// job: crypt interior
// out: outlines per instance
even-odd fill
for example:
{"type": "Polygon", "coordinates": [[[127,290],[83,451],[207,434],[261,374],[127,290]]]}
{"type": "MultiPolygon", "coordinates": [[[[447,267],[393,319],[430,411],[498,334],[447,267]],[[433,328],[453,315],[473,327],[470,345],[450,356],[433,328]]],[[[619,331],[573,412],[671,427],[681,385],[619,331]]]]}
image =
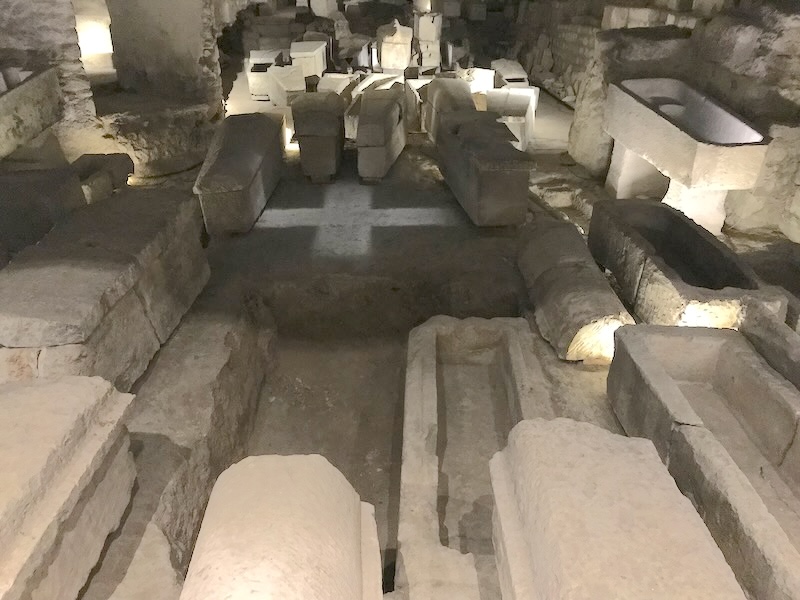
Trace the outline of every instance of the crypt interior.
{"type": "Polygon", "coordinates": [[[438,600],[697,599],[800,600],[800,0],[0,0],[0,542],[0,600],[438,600]]]}

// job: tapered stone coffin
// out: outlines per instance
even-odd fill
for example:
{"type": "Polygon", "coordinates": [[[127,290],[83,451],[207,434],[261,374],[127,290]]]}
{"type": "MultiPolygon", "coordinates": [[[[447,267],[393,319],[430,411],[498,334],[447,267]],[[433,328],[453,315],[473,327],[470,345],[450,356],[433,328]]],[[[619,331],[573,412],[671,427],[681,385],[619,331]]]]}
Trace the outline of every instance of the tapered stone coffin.
{"type": "Polygon", "coordinates": [[[282,175],[284,150],[281,124],[266,114],[244,114],[227,117],[216,133],[194,186],[194,193],[199,196],[206,227],[210,235],[222,235],[249,231],[263,210],[282,175]]]}

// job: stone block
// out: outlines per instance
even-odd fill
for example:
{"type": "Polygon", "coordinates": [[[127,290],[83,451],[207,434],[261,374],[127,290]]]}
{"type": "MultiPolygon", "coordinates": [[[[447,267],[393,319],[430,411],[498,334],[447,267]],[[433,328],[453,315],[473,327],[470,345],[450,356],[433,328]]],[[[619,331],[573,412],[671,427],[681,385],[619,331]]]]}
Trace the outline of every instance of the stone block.
{"type": "Polygon", "coordinates": [[[338,12],[337,0],[310,0],[310,9],[316,17],[330,18],[332,14],[338,12]]]}
{"type": "Polygon", "coordinates": [[[800,418],[800,391],[777,372],[736,331],[648,326],[625,327],[617,331],[617,353],[610,369],[608,394],[618,419],[629,435],[652,438],[681,491],[692,500],[748,596],[772,599],[795,597],[800,589],[798,537],[796,482],[800,466],[790,458],[796,445],[794,425],[800,418]]]}
{"type": "Polygon", "coordinates": [[[299,95],[305,93],[306,89],[305,77],[303,67],[298,65],[282,66],[272,65],[267,70],[268,78],[265,83],[271,103],[279,107],[283,107],[290,106],[292,101],[299,95]]]}
{"type": "Polygon", "coordinates": [[[384,72],[403,72],[410,65],[411,51],[411,45],[413,37],[413,28],[402,26],[396,19],[392,23],[378,27],[377,32],[378,58],[381,68],[384,72]]]}
{"type": "Polygon", "coordinates": [[[690,501],[681,494],[649,441],[616,435],[590,424],[560,418],[550,421],[539,419],[520,422],[510,433],[507,448],[494,456],[490,465],[495,503],[493,522],[499,580],[504,598],[598,598],[611,596],[622,599],[691,597],[742,600],[746,598],[724,558],[690,501]]]}
{"type": "Polygon", "coordinates": [[[419,65],[423,67],[434,68],[438,68],[441,64],[441,52],[439,42],[427,42],[421,41],[418,43],[419,51],[419,65]]]}
{"type": "Polygon", "coordinates": [[[55,168],[43,170],[32,170],[0,173],[0,211],[3,215],[0,219],[0,242],[9,253],[13,254],[39,241],[56,223],[64,221],[74,210],[86,205],[86,201],[78,175],[71,168],[55,168]]]}
{"type": "Polygon", "coordinates": [[[358,169],[360,177],[367,180],[378,180],[384,177],[402,152],[406,143],[406,134],[403,113],[404,99],[402,90],[392,89],[388,90],[369,90],[362,95],[357,134],[358,158],[358,169]]]}
{"type": "Polygon", "coordinates": [[[442,118],[437,130],[436,144],[444,179],[474,224],[481,226],[519,225],[525,221],[527,210],[528,182],[531,165],[527,155],[515,149],[510,142],[513,137],[504,124],[498,122],[499,114],[473,111],[448,112],[442,118]]]}
{"type": "Polygon", "coordinates": [[[327,67],[327,50],[328,46],[326,42],[318,40],[319,41],[312,41],[292,42],[290,49],[290,54],[294,68],[300,66],[304,78],[312,76],[321,77],[327,67]]]}
{"type": "Polygon", "coordinates": [[[82,190],[87,204],[92,204],[106,200],[112,197],[114,191],[113,184],[110,173],[104,171],[100,171],[92,174],[81,182],[82,190]]]}
{"type": "Polygon", "coordinates": [[[194,192],[199,196],[206,228],[211,235],[222,235],[249,231],[258,218],[281,177],[283,166],[283,136],[282,125],[264,113],[228,116],[219,128],[194,186],[194,192]]]}
{"type": "Polygon", "coordinates": [[[422,120],[431,142],[436,142],[441,119],[445,114],[456,111],[475,112],[476,108],[467,83],[461,79],[435,78],[424,90],[424,103],[422,109],[422,120]]]}
{"type": "Polygon", "coordinates": [[[292,110],[295,132],[300,148],[300,159],[303,172],[314,181],[327,181],[335,176],[340,167],[344,141],[344,104],[341,97],[333,92],[306,93],[292,103],[292,110]]]}
{"type": "Polygon", "coordinates": [[[525,152],[534,139],[535,115],[538,104],[539,94],[539,88],[531,86],[512,86],[501,89],[488,90],[486,94],[487,111],[499,114],[515,136],[518,141],[514,143],[514,147],[525,152]]]}
{"type": "Polygon", "coordinates": [[[495,87],[495,73],[493,69],[473,68],[462,69],[456,66],[456,73],[457,77],[467,82],[470,88],[472,94],[486,93],[495,87]]]}
{"type": "Polygon", "coordinates": [[[200,242],[201,217],[196,200],[182,194],[160,190],[131,189],[120,193],[111,201],[89,206],[76,212],[70,220],[54,228],[37,246],[26,249],[0,274],[0,296],[3,300],[0,312],[0,345],[9,348],[35,349],[39,354],[37,377],[50,377],[67,374],[101,375],[122,389],[128,389],[144,370],[159,347],[169,336],[207,281],[209,270],[200,242]]]}
{"type": "Polygon", "coordinates": [[[414,14],[414,38],[421,41],[432,42],[439,42],[441,39],[442,25],[442,15],[437,13],[417,13],[414,14]]]}
{"type": "Polygon", "coordinates": [[[496,87],[530,87],[527,73],[518,61],[506,59],[498,59],[491,62],[491,69],[495,71],[496,83],[496,87]]]}
{"type": "Polygon", "coordinates": [[[7,89],[0,93],[0,159],[7,156],[36,137],[59,120],[63,112],[63,102],[57,67],[48,69],[31,75],[17,85],[12,85],[4,80],[7,89]]]}
{"type": "Polygon", "coordinates": [[[589,246],[595,259],[613,274],[619,285],[623,300],[633,307],[634,313],[646,323],[669,325],[726,328],[736,328],[741,321],[747,297],[753,296],[769,304],[771,309],[786,317],[786,297],[777,289],[764,285],[750,268],[719,240],[678,211],[658,201],[638,200],[600,201],[594,205],[589,236],[589,246]]]}
{"type": "Polygon", "coordinates": [[[265,456],[249,457],[226,470],[218,479],[212,492],[181,595],[181,600],[198,600],[214,597],[230,597],[245,587],[249,593],[265,597],[370,600],[382,600],[380,552],[373,506],[363,502],[341,473],[320,455],[303,456],[265,456]]]}
{"type": "Polygon", "coordinates": [[[643,158],[627,149],[621,142],[615,142],[610,166],[605,185],[610,194],[617,199],[633,199],[639,197],[654,199],[662,199],[667,192],[670,183],[669,178],[664,175],[654,166],[643,158]]]}
{"type": "Polygon", "coordinates": [[[551,343],[561,359],[608,365],[614,355],[614,332],[622,325],[635,323],[612,289],[604,275],[598,268],[582,236],[574,225],[568,222],[538,217],[525,232],[518,258],[518,265],[525,281],[529,297],[535,308],[535,318],[543,337],[551,343]]]}
{"type": "Polygon", "coordinates": [[[111,384],[99,378],[66,377],[48,381],[0,385],[0,434],[4,440],[0,460],[3,465],[0,501],[0,541],[7,550],[0,559],[0,597],[4,600],[76,598],[102,554],[108,535],[116,529],[130,501],[135,472],[124,421],[132,396],[117,392],[111,384]]]}

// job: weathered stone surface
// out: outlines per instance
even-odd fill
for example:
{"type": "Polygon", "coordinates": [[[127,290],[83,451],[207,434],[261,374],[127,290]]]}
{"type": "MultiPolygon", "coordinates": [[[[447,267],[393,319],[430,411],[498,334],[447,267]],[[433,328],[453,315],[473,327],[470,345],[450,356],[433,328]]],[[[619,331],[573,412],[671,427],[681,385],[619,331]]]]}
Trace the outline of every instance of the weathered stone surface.
{"type": "Polygon", "coordinates": [[[629,435],[651,438],[682,492],[693,501],[744,589],[752,597],[774,599],[796,597],[800,588],[797,518],[795,487],[800,466],[790,458],[796,445],[796,429],[800,416],[800,392],[768,365],[745,340],[743,336],[735,331],[646,326],[625,327],[617,331],[617,351],[609,373],[608,394],[618,419],[629,435]]]}
{"type": "Polygon", "coordinates": [[[550,421],[539,419],[521,422],[511,432],[507,448],[491,460],[492,481],[496,505],[494,514],[495,546],[501,548],[498,568],[504,598],[601,598],[674,598],[676,594],[696,598],[745,599],[732,572],[690,502],[682,496],[649,441],[618,436],[590,424],[561,419],[550,421]]]}
{"type": "Polygon", "coordinates": [[[637,316],[647,323],[670,325],[736,328],[741,320],[746,296],[751,295],[767,302],[776,313],[785,316],[786,300],[783,293],[762,283],[751,269],[720,241],[678,211],[660,202],[641,200],[615,200],[596,203],[594,207],[589,236],[589,247],[597,262],[611,271],[619,284],[623,300],[632,306],[637,316]]]}
{"type": "Polygon", "coordinates": [[[258,396],[269,363],[273,326],[268,312],[255,298],[245,295],[238,286],[210,289],[202,295],[155,358],[139,385],[128,426],[135,447],[140,482],[130,512],[117,539],[110,545],[104,563],[87,588],[86,600],[113,599],[119,600],[176,598],[175,583],[186,568],[213,482],[224,469],[245,456],[245,446],[255,414],[258,396]],[[162,584],[153,592],[153,572],[162,584]],[[136,566],[119,571],[119,564],[136,566]]]}
{"type": "Polygon", "coordinates": [[[292,104],[292,113],[295,132],[300,148],[300,159],[303,172],[314,181],[330,180],[339,171],[344,143],[344,104],[342,99],[336,92],[317,92],[300,95],[292,104]]]}
{"type": "Polygon", "coordinates": [[[50,68],[29,77],[20,85],[0,94],[0,158],[7,156],[40,134],[62,117],[63,105],[57,69],[50,68]]]}
{"type": "Polygon", "coordinates": [[[409,336],[403,423],[403,443],[399,514],[397,591],[408,600],[446,600],[454,598],[478,600],[480,592],[475,555],[444,546],[440,536],[442,517],[439,499],[442,487],[449,483],[441,478],[442,447],[448,443],[439,433],[460,425],[456,422],[439,422],[450,413],[440,409],[447,401],[438,383],[444,363],[466,364],[493,347],[503,358],[508,409],[512,424],[524,418],[553,418],[553,409],[549,394],[542,384],[544,376],[533,351],[533,338],[527,322],[522,319],[459,319],[438,315],[413,330],[409,336]]]}
{"type": "Polygon", "coordinates": [[[575,226],[568,222],[539,217],[525,233],[518,257],[518,265],[526,283],[529,297],[535,308],[535,317],[541,333],[554,347],[559,357],[566,360],[608,364],[614,356],[614,331],[622,325],[635,323],[632,318],[612,290],[604,275],[599,271],[583,238],[575,226]]]}
{"type": "Polygon", "coordinates": [[[489,90],[486,95],[486,110],[501,115],[501,119],[518,140],[512,143],[514,147],[525,152],[534,139],[535,112],[538,104],[539,87],[517,85],[495,90],[489,90]]]}
{"type": "Polygon", "coordinates": [[[428,133],[430,140],[435,143],[437,139],[437,134],[442,116],[448,112],[461,111],[475,111],[476,109],[467,83],[461,79],[435,78],[430,84],[425,87],[423,96],[424,102],[422,110],[422,118],[425,129],[428,133]]]}
{"type": "Polygon", "coordinates": [[[64,220],[77,208],[85,206],[86,202],[78,176],[68,168],[42,169],[0,173],[0,210],[2,214],[0,221],[0,241],[9,253],[13,254],[39,241],[55,224],[64,220]]]}
{"type": "Polygon", "coordinates": [[[402,90],[398,89],[388,90],[368,90],[362,95],[357,134],[358,156],[358,169],[360,177],[370,180],[376,180],[384,177],[402,152],[406,144],[406,134],[403,116],[404,98],[402,90]]]}
{"type": "Polygon", "coordinates": [[[344,477],[324,458],[318,455],[304,456],[259,456],[249,457],[227,469],[216,482],[208,505],[181,596],[181,600],[194,600],[229,596],[245,586],[250,594],[291,599],[311,598],[326,599],[378,600],[382,599],[380,556],[373,506],[360,501],[358,495],[344,477]]]}
{"type": "Polygon", "coordinates": [[[396,19],[392,23],[378,27],[376,35],[378,47],[378,59],[383,70],[390,72],[402,72],[409,66],[411,55],[411,47],[413,36],[413,28],[402,26],[396,19]]]}
{"type": "Polygon", "coordinates": [[[129,155],[122,153],[114,154],[84,154],[74,161],[71,166],[77,173],[81,180],[88,179],[91,175],[100,171],[107,172],[111,177],[112,185],[115,190],[123,188],[127,183],[129,176],[134,175],[134,165],[132,160],[129,155]]]}
{"type": "Polygon", "coordinates": [[[117,392],[111,384],[98,378],[68,377],[56,380],[0,386],[1,429],[4,442],[0,457],[3,467],[0,506],[0,540],[8,550],[0,560],[0,596],[5,600],[29,598],[39,600],[76,597],[99,558],[107,537],[117,526],[128,504],[135,475],[123,421],[132,396],[117,392]]]}
{"type": "Polygon", "coordinates": [[[161,343],[166,340],[207,281],[209,270],[200,242],[201,223],[198,204],[190,197],[168,191],[136,189],[122,192],[111,201],[86,207],[52,230],[41,243],[20,253],[12,263],[0,273],[0,343],[7,348],[39,349],[38,377],[66,374],[102,375],[126,390],[144,370],[161,343]]]}
{"type": "Polygon", "coordinates": [[[475,224],[481,226],[519,225],[525,221],[527,209],[528,181],[531,165],[526,154],[515,149],[510,142],[513,136],[502,123],[497,122],[498,114],[473,111],[450,112],[443,116],[436,135],[440,165],[446,181],[461,205],[475,224]]]}
{"type": "Polygon", "coordinates": [[[299,42],[293,42],[290,47],[290,54],[293,66],[298,66],[302,69],[303,77],[307,77],[314,76],[321,77],[327,67],[327,43],[324,41],[303,41],[299,42]]]}
{"type": "Polygon", "coordinates": [[[194,192],[199,196],[206,228],[211,235],[221,235],[249,231],[263,210],[282,174],[283,164],[282,125],[265,114],[230,115],[222,124],[216,134],[194,186],[194,192]]]}

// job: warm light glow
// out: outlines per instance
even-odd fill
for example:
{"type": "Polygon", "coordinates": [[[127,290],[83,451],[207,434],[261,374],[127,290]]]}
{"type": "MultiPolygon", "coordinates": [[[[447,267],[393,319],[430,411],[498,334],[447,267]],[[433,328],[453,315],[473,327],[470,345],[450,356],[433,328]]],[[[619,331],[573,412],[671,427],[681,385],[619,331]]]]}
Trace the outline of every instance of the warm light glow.
{"type": "Polygon", "coordinates": [[[76,29],[78,34],[78,39],[82,57],[101,54],[111,54],[113,50],[112,42],[109,25],[108,21],[84,19],[79,17],[76,29]]]}

